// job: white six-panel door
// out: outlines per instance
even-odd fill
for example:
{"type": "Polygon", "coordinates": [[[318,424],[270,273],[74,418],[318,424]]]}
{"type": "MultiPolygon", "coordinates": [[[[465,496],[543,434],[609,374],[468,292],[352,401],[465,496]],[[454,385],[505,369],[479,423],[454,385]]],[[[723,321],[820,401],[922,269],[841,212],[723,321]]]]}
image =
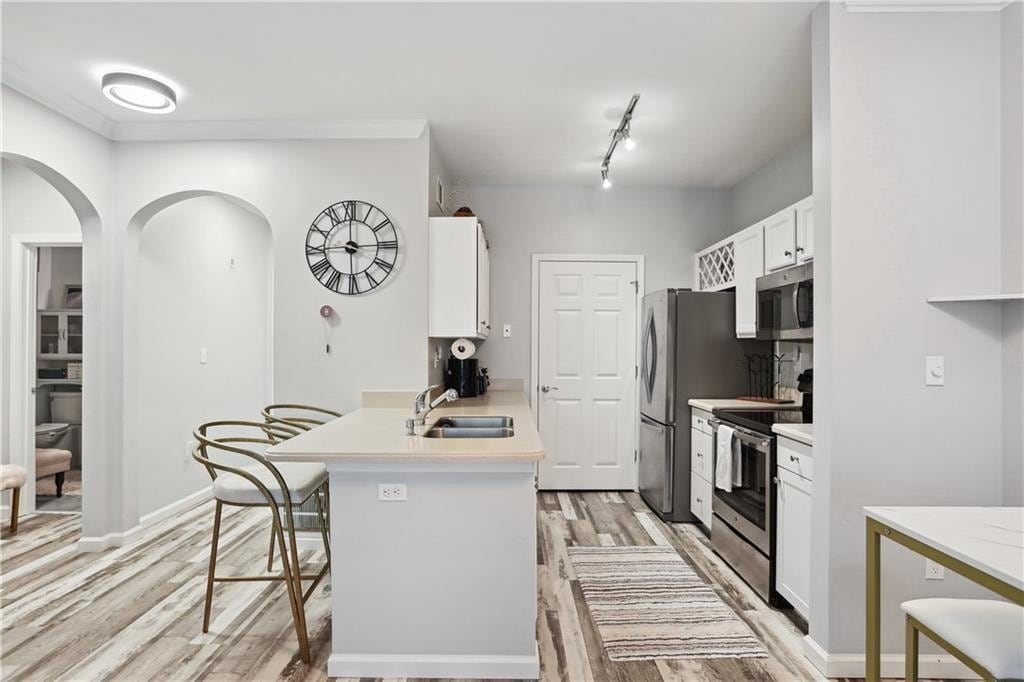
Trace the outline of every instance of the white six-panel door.
{"type": "Polygon", "coordinates": [[[636,380],[637,264],[633,262],[580,262],[540,261],[538,270],[537,409],[539,428],[546,454],[539,467],[538,484],[541,489],[589,490],[630,490],[635,488],[636,380]]]}

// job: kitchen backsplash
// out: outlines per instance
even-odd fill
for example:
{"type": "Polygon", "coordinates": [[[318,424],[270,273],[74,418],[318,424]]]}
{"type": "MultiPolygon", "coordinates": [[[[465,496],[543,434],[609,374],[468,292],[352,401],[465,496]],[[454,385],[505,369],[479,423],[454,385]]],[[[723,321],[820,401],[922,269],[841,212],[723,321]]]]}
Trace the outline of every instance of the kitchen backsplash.
{"type": "Polygon", "coordinates": [[[797,389],[797,377],[806,369],[813,367],[813,344],[796,342],[776,342],[775,347],[775,354],[784,356],[778,378],[778,386],[776,390],[776,398],[793,400],[797,403],[801,403],[801,395],[797,389]]]}

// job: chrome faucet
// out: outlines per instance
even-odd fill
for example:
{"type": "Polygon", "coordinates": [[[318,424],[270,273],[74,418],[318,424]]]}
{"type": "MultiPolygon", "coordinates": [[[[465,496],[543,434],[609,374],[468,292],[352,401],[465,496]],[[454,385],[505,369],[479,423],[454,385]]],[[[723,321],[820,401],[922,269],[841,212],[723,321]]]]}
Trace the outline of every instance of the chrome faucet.
{"type": "Polygon", "coordinates": [[[459,398],[458,392],[454,389],[448,389],[428,404],[428,398],[431,391],[439,387],[440,384],[430,386],[416,396],[414,408],[414,417],[406,420],[405,425],[407,435],[415,435],[415,431],[416,427],[424,425],[426,416],[435,408],[439,405],[445,402],[453,402],[459,398]]]}

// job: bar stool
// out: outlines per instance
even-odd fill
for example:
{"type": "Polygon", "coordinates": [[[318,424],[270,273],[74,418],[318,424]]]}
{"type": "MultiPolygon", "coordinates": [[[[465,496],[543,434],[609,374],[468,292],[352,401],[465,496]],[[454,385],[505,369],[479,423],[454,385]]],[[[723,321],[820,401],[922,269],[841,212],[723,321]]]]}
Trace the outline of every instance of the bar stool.
{"type": "Polygon", "coordinates": [[[214,582],[269,581],[283,581],[287,589],[302,661],[310,663],[310,656],[304,609],[304,605],[330,567],[331,557],[324,512],[318,492],[327,488],[327,473],[324,464],[308,463],[274,464],[250,447],[272,445],[297,435],[298,429],[283,424],[238,420],[222,420],[201,424],[194,433],[197,444],[192,453],[193,458],[206,468],[213,482],[212,490],[215,501],[215,514],[203,622],[203,633],[209,630],[214,582]],[[216,577],[216,566],[222,509],[224,505],[247,507],[269,507],[272,515],[272,532],[281,557],[282,575],[216,577]],[[302,575],[300,569],[292,508],[315,496],[327,562],[316,575],[302,575]],[[246,466],[234,466],[215,460],[216,456],[225,452],[250,458],[256,463],[246,466]],[[302,580],[313,580],[303,594],[302,580]]]}
{"type": "Polygon", "coordinates": [[[267,423],[278,423],[304,431],[310,430],[331,420],[342,416],[342,414],[328,409],[307,405],[282,403],[265,406],[261,413],[267,423]]]}
{"type": "Polygon", "coordinates": [[[918,682],[918,632],[922,633],[986,680],[1024,680],[1024,606],[1002,601],[979,599],[927,598],[904,602],[901,606],[906,615],[906,678],[908,682],[918,682]]]}

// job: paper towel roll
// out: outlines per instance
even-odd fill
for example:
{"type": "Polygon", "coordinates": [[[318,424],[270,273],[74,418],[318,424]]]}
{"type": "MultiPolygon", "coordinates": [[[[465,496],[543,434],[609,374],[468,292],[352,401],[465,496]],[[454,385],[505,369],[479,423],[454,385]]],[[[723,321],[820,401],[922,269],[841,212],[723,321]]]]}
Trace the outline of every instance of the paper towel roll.
{"type": "Polygon", "coordinates": [[[472,357],[474,354],[476,349],[475,344],[470,340],[465,338],[461,338],[452,343],[451,349],[452,355],[458,359],[466,359],[472,357]]]}

